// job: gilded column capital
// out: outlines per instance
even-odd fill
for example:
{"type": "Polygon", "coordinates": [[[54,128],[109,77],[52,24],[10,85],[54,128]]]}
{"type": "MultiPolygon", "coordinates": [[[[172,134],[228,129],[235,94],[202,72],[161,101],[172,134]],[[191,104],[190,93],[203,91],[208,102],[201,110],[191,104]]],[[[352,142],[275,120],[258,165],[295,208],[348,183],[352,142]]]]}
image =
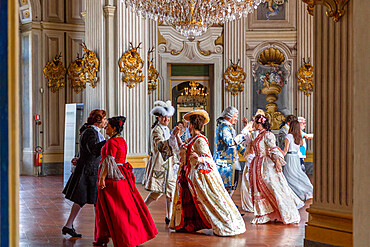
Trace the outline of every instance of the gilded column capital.
{"type": "Polygon", "coordinates": [[[327,16],[333,18],[335,22],[338,22],[341,17],[344,13],[344,9],[345,5],[350,1],[348,0],[302,0],[303,2],[307,4],[307,10],[309,14],[313,16],[313,14],[314,6],[318,4],[323,5],[324,5],[329,9],[326,13],[327,16]]]}
{"type": "Polygon", "coordinates": [[[106,6],[104,6],[103,9],[105,18],[113,17],[115,14],[116,6],[108,5],[106,6]]]}

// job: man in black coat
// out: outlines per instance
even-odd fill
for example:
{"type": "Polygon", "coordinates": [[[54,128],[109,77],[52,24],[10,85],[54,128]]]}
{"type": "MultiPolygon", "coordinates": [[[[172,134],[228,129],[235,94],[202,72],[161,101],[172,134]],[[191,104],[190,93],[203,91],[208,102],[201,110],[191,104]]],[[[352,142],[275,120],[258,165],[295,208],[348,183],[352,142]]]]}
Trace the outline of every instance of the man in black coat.
{"type": "Polygon", "coordinates": [[[62,229],[62,235],[67,233],[73,237],[81,237],[82,235],[77,233],[73,227],[73,222],[81,209],[86,203],[95,205],[97,196],[97,181],[98,169],[101,159],[100,152],[106,141],[100,131],[103,127],[104,128],[107,122],[106,117],[106,112],[103,110],[93,110],[89,116],[80,137],[79,157],[72,160],[76,167],[73,173],[69,179],[63,191],[66,198],[74,202],[68,219],[66,224],[62,229]]]}

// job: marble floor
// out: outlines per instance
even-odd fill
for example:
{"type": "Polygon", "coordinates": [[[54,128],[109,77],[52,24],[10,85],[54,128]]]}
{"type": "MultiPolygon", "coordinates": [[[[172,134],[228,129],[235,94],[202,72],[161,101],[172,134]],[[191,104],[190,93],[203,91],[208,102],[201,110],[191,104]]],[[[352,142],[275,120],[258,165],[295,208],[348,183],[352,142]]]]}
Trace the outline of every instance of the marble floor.
{"type": "MultiPolygon", "coordinates": [[[[65,199],[61,192],[63,188],[63,176],[57,176],[38,177],[28,176],[20,176],[20,183],[19,213],[20,217],[20,246],[25,247],[48,246],[52,247],[57,246],[92,246],[94,229],[94,207],[91,205],[87,205],[82,209],[73,226],[84,236],[81,238],[70,238],[61,234],[61,229],[65,223],[68,216],[72,203],[65,199]]],[[[300,209],[301,221],[299,224],[289,225],[285,225],[281,223],[270,223],[262,225],[253,225],[248,222],[254,217],[252,213],[246,213],[243,217],[246,223],[247,231],[243,234],[233,237],[219,237],[212,235],[181,233],[175,233],[170,231],[164,222],[165,214],[165,199],[160,197],[159,201],[150,205],[149,209],[155,222],[159,232],[158,237],[140,246],[158,246],[162,247],[175,246],[206,246],[211,247],[264,246],[303,246],[304,232],[304,228],[308,215],[306,210],[310,202],[306,202],[305,208],[300,209]]],[[[136,184],[143,198],[145,198],[148,192],[146,192],[141,184],[136,184]]],[[[238,190],[233,197],[236,204],[240,206],[240,194],[238,190]]],[[[113,246],[111,241],[108,246],[113,246]]]]}

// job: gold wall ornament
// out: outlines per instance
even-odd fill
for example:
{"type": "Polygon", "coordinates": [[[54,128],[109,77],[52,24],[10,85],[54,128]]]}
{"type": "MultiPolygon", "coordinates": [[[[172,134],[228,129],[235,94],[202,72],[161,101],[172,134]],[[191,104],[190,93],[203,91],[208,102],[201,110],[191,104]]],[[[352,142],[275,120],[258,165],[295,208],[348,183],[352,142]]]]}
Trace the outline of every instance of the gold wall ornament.
{"type": "Polygon", "coordinates": [[[158,80],[159,73],[155,68],[153,64],[153,59],[150,59],[150,55],[153,51],[154,53],[154,47],[148,51],[148,94],[151,94],[151,92],[156,90],[157,88],[157,84],[156,84],[158,80]]]}
{"type": "Polygon", "coordinates": [[[313,66],[309,63],[305,63],[304,61],[304,65],[301,67],[297,73],[297,77],[299,86],[299,90],[301,90],[306,96],[310,96],[313,91],[313,87],[314,85],[312,81],[313,81],[314,74],[314,70],[313,66]]]}
{"type": "Polygon", "coordinates": [[[303,2],[307,4],[307,10],[310,15],[313,15],[314,6],[318,4],[321,5],[325,5],[328,9],[329,10],[325,13],[328,17],[332,17],[335,22],[338,22],[341,17],[342,17],[344,13],[344,9],[345,5],[350,1],[348,0],[302,0],[303,2]]]}
{"type": "Polygon", "coordinates": [[[227,85],[226,87],[227,91],[231,92],[232,95],[235,96],[240,92],[244,91],[244,84],[243,86],[246,77],[246,73],[242,70],[244,69],[238,65],[240,58],[236,64],[234,64],[230,59],[231,64],[227,69],[225,72],[224,76],[225,82],[227,85]]]}
{"type": "Polygon", "coordinates": [[[86,83],[80,78],[84,76],[83,71],[83,60],[81,57],[80,59],[77,53],[77,59],[70,64],[68,68],[68,77],[71,81],[73,90],[78,94],[79,93],[84,89],[86,88],[86,83]]]}
{"type": "Polygon", "coordinates": [[[56,92],[61,88],[64,88],[65,84],[65,78],[66,70],[61,60],[60,61],[61,55],[61,54],[55,56],[53,60],[48,62],[44,68],[43,73],[44,71],[45,78],[49,79],[48,80],[48,86],[54,94],[56,92]]]}
{"type": "Polygon", "coordinates": [[[136,84],[140,83],[143,81],[144,77],[142,70],[143,66],[144,66],[144,62],[141,58],[139,53],[137,51],[140,47],[141,43],[136,47],[135,48],[131,42],[130,43],[131,49],[124,53],[120,59],[119,62],[120,71],[124,73],[123,74],[122,81],[127,84],[128,88],[132,88],[136,86],[136,84]]]}
{"type": "Polygon", "coordinates": [[[81,46],[83,47],[84,55],[83,53],[82,65],[83,69],[82,73],[83,73],[80,77],[81,81],[86,84],[86,83],[90,83],[90,86],[95,89],[96,83],[98,80],[97,73],[99,70],[99,61],[95,53],[87,48],[86,44],[82,42],[81,46]]]}
{"type": "Polygon", "coordinates": [[[265,49],[259,54],[258,58],[258,62],[263,65],[266,66],[278,66],[284,63],[285,61],[285,56],[279,49],[271,47],[265,49]]]}

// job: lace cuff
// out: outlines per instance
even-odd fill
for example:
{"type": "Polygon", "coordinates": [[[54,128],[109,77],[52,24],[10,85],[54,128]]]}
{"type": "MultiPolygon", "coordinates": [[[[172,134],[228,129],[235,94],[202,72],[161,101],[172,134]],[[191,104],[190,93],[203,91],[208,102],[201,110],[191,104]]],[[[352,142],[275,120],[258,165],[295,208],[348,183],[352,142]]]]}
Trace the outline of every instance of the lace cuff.
{"type": "Polygon", "coordinates": [[[271,156],[273,160],[275,163],[278,159],[280,161],[280,165],[282,166],[286,164],[286,162],[285,162],[283,154],[280,148],[276,146],[270,149],[269,150],[270,158],[271,156]]]}
{"type": "Polygon", "coordinates": [[[168,141],[170,146],[174,151],[178,153],[180,151],[179,148],[177,140],[175,135],[171,134],[171,135],[168,141]]]}
{"type": "Polygon", "coordinates": [[[107,177],[105,178],[116,180],[124,180],[125,178],[124,176],[118,167],[116,162],[115,161],[115,157],[108,155],[103,161],[100,166],[101,166],[101,171],[99,176],[99,180],[100,179],[104,169],[107,169],[107,177]]]}
{"type": "Polygon", "coordinates": [[[198,160],[196,167],[201,173],[207,174],[211,172],[212,170],[211,166],[211,162],[214,162],[212,158],[211,160],[209,157],[201,156],[203,157],[199,157],[198,160]]]}

